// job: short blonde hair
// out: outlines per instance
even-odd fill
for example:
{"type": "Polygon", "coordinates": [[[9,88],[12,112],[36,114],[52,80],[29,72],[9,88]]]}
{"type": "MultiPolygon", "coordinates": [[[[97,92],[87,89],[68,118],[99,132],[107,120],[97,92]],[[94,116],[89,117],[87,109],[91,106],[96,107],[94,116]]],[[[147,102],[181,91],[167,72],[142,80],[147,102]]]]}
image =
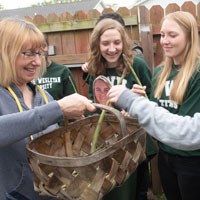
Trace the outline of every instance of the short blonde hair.
{"type": "MultiPolygon", "coordinates": [[[[16,82],[17,80],[16,70],[15,65],[17,56],[19,55],[23,48],[30,44],[32,45],[32,49],[39,48],[43,48],[45,45],[45,41],[43,33],[32,23],[21,19],[13,18],[3,18],[5,19],[1,19],[0,24],[0,86],[4,87],[8,87],[12,82],[16,82]]],[[[43,61],[42,67],[38,68],[37,74],[35,78],[36,78],[44,72],[46,68],[46,67],[43,61]]]]}

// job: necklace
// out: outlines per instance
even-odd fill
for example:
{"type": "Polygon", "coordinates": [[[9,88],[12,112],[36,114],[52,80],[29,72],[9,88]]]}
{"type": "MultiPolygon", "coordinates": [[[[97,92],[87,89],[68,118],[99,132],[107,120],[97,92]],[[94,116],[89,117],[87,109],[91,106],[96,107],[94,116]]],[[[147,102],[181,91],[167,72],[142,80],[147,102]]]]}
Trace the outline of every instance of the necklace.
{"type": "MultiPolygon", "coordinates": [[[[7,88],[14,98],[17,104],[18,108],[20,112],[24,112],[23,111],[22,107],[18,98],[14,92],[11,88],[10,86],[8,87],[7,88]]],[[[48,100],[43,90],[38,86],[36,86],[39,91],[43,97],[46,104],[48,104],[48,100]]],[[[30,136],[31,140],[33,140],[33,136],[32,135],[30,136]]]]}

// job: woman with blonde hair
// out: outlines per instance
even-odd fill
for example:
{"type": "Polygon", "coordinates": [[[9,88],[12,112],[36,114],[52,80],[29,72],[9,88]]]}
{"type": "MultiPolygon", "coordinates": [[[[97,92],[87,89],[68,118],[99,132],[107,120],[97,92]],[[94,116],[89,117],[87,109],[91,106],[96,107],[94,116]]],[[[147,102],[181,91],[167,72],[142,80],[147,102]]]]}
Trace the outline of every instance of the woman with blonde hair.
{"type": "MultiPolygon", "coordinates": [[[[182,11],[176,11],[178,12],[171,13],[165,16],[162,21],[160,42],[165,54],[165,59],[164,64],[156,68],[153,77],[151,99],[160,106],[168,110],[169,112],[183,116],[187,115],[192,116],[197,112],[200,112],[200,54],[199,43],[198,28],[196,20],[192,14],[182,11]]],[[[162,144],[162,139],[158,144],[160,148],[158,159],[158,164],[162,185],[166,196],[168,200],[183,200],[200,199],[200,194],[199,190],[200,186],[200,149],[191,151],[185,150],[180,150],[163,143],[162,144]]],[[[143,92],[139,86],[135,85],[132,91],[142,94],[143,92]]]]}
{"type": "Polygon", "coordinates": [[[45,45],[45,40],[41,31],[33,24],[24,20],[12,18],[6,18],[0,20],[0,200],[36,200],[53,199],[49,197],[40,196],[34,190],[32,173],[27,160],[26,153],[26,144],[32,139],[42,134],[58,127],[57,123],[63,121],[64,117],[71,118],[81,117],[85,110],[95,111],[95,108],[87,98],[77,94],[71,95],[57,101],[53,101],[53,99],[49,94],[38,87],[31,81],[44,71],[46,66],[42,65],[43,58],[43,49],[45,45]]]}
{"type": "Polygon", "coordinates": [[[178,71],[176,78],[173,82],[173,85],[170,94],[170,99],[178,104],[182,104],[188,85],[189,81],[194,74],[194,72],[199,70],[200,56],[199,44],[198,27],[195,19],[191,13],[181,11],[180,12],[176,12],[169,14],[162,20],[163,22],[161,32],[161,38],[160,40],[166,56],[164,63],[164,67],[160,67],[162,68],[159,75],[159,78],[156,78],[157,82],[155,90],[155,97],[160,98],[162,94],[166,82],[171,72],[171,70],[175,68],[176,71],[178,71]],[[175,23],[177,28],[174,31],[174,28],[167,26],[169,21],[175,23]]]}

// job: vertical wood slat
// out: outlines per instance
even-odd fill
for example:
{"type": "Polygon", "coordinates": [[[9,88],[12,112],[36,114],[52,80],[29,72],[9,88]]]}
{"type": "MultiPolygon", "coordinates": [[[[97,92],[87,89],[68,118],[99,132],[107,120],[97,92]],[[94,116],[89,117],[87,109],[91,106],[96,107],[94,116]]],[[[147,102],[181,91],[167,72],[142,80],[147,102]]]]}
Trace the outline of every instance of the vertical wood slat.
{"type": "Polygon", "coordinates": [[[65,12],[61,14],[60,19],[61,23],[63,21],[68,21],[73,20],[73,18],[72,14],[68,12],[65,12]]]}
{"type": "Polygon", "coordinates": [[[154,194],[159,194],[163,191],[162,188],[161,182],[160,180],[160,176],[158,172],[158,156],[156,155],[151,161],[151,165],[152,181],[152,189],[154,194]]]}
{"type": "Polygon", "coordinates": [[[152,28],[150,24],[149,23],[149,14],[147,9],[143,6],[142,5],[139,9],[140,17],[140,37],[143,49],[144,58],[153,73],[154,67],[154,56],[153,43],[152,28]]]}
{"type": "Polygon", "coordinates": [[[128,16],[130,16],[130,12],[128,8],[124,7],[120,7],[119,9],[118,7],[117,13],[123,17],[128,16]]]}
{"type": "Polygon", "coordinates": [[[55,46],[55,49],[56,55],[61,55],[63,54],[62,45],[61,37],[61,33],[57,32],[53,33],[46,34],[48,35],[48,39],[49,45],[51,45],[55,46]]]}
{"type": "Polygon", "coordinates": [[[62,43],[63,54],[76,54],[76,46],[74,45],[75,43],[75,35],[74,31],[72,32],[65,32],[61,33],[62,43]]]}
{"type": "MultiPolygon", "coordinates": [[[[163,18],[164,14],[164,10],[161,6],[157,5],[155,6],[153,6],[149,11],[149,22],[147,21],[146,23],[152,24],[152,26],[156,27],[155,29],[160,32],[159,30],[160,28],[160,20],[163,18]]],[[[151,160],[151,164],[152,180],[152,189],[154,193],[160,193],[162,192],[162,188],[159,174],[158,170],[157,159],[158,158],[157,155],[151,160]]],[[[153,42],[154,41],[158,42],[157,43],[157,47],[159,47],[159,40],[154,40],[153,39],[153,35],[152,38],[153,41],[150,43],[152,43],[151,45],[153,45],[153,42]]],[[[153,53],[153,59],[154,57],[154,51],[153,53]]],[[[155,62],[154,58],[153,61],[155,62]]],[[[143,39],[140,40],[143,41],[143,39]]],[[[152,54],[151,55],[152,57],[152,54]]]]}
{"type": "MultiPolygon", "coordinates": [[[[128,33],[131,35],[131,39],[134,41],[140,41],[137,43],[141,43],[139,35],[139,26],[130,26],[125,29],[129,29],[126,31],[131,33],[128,33]]],[[[135,6],[130,10],[130,15],[135,16],[133,15],[137,16],[138,19],[138,8],[139,7],[135,6]]]]}
{"type": "Polygon", "coordinates": [[[102,14],[110,12],[114,12],[115,11],[111,8],[105,8],[102,12],[102,14]]]}
{"type": "Polygon", "coordinates": [[[154,35],[153,39],[154,45],[154,57],[155,67],[156,67],[161,64],[161,63],[163,60],[163,53],[162,48],[160,44],[160,35],[154,35]]]}
{"type": "MultiPolygon", "coordinates": [[[[160,25],[160,21],[163,17],[164,15],[164,11],[162,7],[160,6],[153,6],[149,11],[150,22],[148,23],[152,24],[153,40],[153,44],[155,48],[154,49],[154,63],[156,68],[158,64],[160,64],[163,58],[162,53],[162,49],[160,45],[160,30],[161,26],[160,25]]],[[[168,12],[172,12],[169,9],[173,7],[169,7],[168,10],[168,12]]],[[[153,174],[153,180],[154,178],[158,176],[153,174]]],[[[154,187],[154,191],[157,190],[159,191],[159,189],[155,189],[155,185],[154,187]]],[[[157,181],[160,182],[160,180],[157,181]]],[[[156,167],[155,165],[154,167],[156,167]]]]}
{"type": "MultiPolygon", "coordinates": [[[[129,12],[128,8],[124,7],[120,7],[117,11],[117,13],[123,17],[130,16],[130,10],[129,12]]],[[[127,33],[130,38],[132,38],[132,33],[130,27],[125,26],[127,27],[125,27],[127,33]]]]}
{"type": "Polygon", "coordinates": [[[45,18],[43,15],[36,15],[33,19],[33,23],[37,25],[38,24],[42,24],[47,22],[46,16],[45,18]]]}
{"type": "Polygon", "coordinates": [[[88,15],[88,19],[98,19],[100,16],[101,15],[100,12],[95,9],[91,10],[89,10],[88,13],[87,17],[88,15]]]}
{"type": "MultiPolygon", "coordinates": [[[[82,30],[80,31],[75,31],[75,39],[76,53],[78,54],[83,53],[87,53],[88,51],[88,47],[89,35],[88,30],[82,30]]],[[[76,82],[77,86],[79,89],[79,93],[88,97],[88,88],[84,87],[83,86],[84,80],[83,82],[82,75],[83,73],[81,68],[77,68],[73,69],[73,75],[76,82]]],[[[82,11],[77,11],[75,14],[74,18],[77,20],[83,20],[88,19],[87,15],[82,11]]]]}
{"type": "Polygon", "coordinates": [[[60,21],[59,17],[54,13],[50,13],[49,15],[48,13],[47,19],[47,23],[58,22],[60,21]]]}
{"type": "Polygon", "coordinates": [[[154,5],[156,6],[152,6],[152,8],[150,10],[150,23],[155,24],[160,24],[160,20],[163,18],[164,14],[164,9],[159,5],[154,5]]]}
{"type": "Polygon", "coordinates": [[[166,7],[165,11],[165,14],[168,14],[176,11],[180,11],[180,7],[175,3],[171,4],[170,4],[166,7]]]}
{"type": "Polygon", "coordinates": [[[196,19],[196,5],[192,2],[186,2],[181,6],[181,10],[183,11],[190,12],[196,19]]]}
{"type": "Polygon", "coordinates": [[[153,33],[158,34],[160,34],[160,22],[161,20],[164,16],[164,10],[160,5],[156,5],[154,6],[149,10],[150,14],[149,12],[150,16],[150,24],[152,24],[152,27],[153,33]]]}

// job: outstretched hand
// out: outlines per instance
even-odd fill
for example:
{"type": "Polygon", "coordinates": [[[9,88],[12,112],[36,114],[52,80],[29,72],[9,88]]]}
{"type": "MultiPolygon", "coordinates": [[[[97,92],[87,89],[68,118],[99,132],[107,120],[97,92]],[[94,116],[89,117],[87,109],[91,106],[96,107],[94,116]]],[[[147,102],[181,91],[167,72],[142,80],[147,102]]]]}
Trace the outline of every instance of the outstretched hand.
{"type": "Polygon", "coordinates": [[[92,101],[83,96],[76,93],[71,95],[70,95],[63,98],[59,100],[58,99],[58,103],[65,117],[69,119],[77,119],[82,117],[85,111],[89,111],[92,112],[96,110],[95,106],[92,103],[92,101]]]}
{"type": "Polygon", "coordinates": [[[145,93],[146,89],[146,86],[141,86],[137,84],[134,84],[131,90],[133,92],[141,96],[145,96],[146,92],[145,93]]]}
{"type": "Polygon", "coordinates": [[[120,95],[126,90],[128,89],[124,86],[120,85],[116,85],[112,87],[107,94],[108,97],[111,103],[115,104],[117,101],[120,95]]]}

